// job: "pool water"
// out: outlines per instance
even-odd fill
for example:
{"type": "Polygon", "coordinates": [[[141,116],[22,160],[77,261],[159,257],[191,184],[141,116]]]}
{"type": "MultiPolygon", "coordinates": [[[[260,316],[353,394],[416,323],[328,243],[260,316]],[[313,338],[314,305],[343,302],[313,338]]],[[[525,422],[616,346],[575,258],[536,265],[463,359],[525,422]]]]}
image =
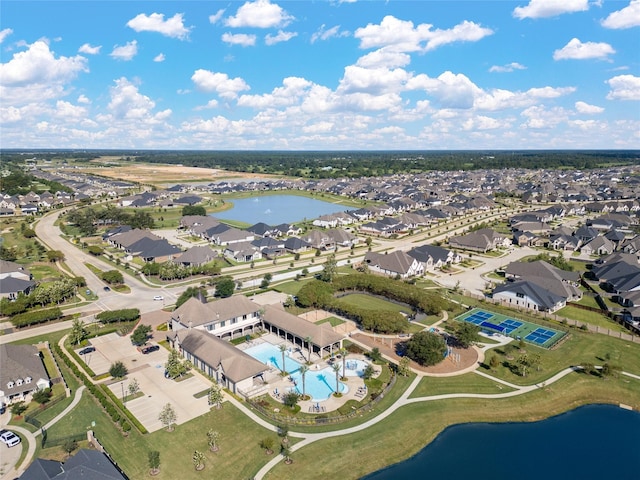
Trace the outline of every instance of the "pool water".
{"type": "MultiPolygon", "coordinates": [[[[305,375],[304,389],[306,394],[311,396],[313,401],[322,401],[327,399],[335,392],[336,382],[336,373],[330,368],[326,368],[319,370],[315,370],[313,364],[305,375]]],[[[264,343],[244,350],[244,352],[270,366],[274,366],[281,370],[282,358],[282,353],[277,346],[269,343],[264,343]]],[[[289,356],[290,352],[286,350],[285,355],[285,369],[290,373],[291,385],[287,390],[293,390],[300,394],[303,394],[303,387],[302,376],[298,370],[302,364],[289,356]]],[[[339,382],[339,392],[344,393],[348,392],[348,388],[343,382],[339,382]]],[[[342,368],[338,374],[342,375],[342,368]]],[[[348,369],[346,374],[349,375],[348,369]]]]}
{"type": "MultiPolygon", "coordinates": [[[[370,364],[365,361],[357,359],[349,359],[347,358],[345,362],[345,376],[354,376],[363,377],[365,368],[370,364]]],[[[340,362],[341,368],[342,366],[341,360],[340,362]]]]}

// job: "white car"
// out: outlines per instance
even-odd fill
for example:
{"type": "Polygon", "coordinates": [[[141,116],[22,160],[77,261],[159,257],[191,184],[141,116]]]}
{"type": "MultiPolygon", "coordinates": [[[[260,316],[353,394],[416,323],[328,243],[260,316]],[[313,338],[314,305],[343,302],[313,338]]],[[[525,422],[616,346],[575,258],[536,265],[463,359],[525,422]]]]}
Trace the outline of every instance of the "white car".
{"type": "Polygon", "coordinates": [[[10,431],[6,430],[2,430],[0,434],[0,440],[4,443],[9,447],[12,447],[19,444],[21,441],[20,437],[18,436],[14,433],[10,431]]]}
{"type": "Polygon", "coordinates": [[[164,299],[163,296],[159,295],[155,295],[157,296],[154,296],[153,300],[156,301],[162,301],[164,299]]]}

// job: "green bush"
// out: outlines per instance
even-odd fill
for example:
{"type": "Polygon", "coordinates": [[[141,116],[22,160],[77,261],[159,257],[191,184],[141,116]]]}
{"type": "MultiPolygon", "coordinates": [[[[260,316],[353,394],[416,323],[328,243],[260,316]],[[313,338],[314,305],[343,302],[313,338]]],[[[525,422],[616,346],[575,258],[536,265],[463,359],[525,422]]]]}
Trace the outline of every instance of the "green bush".
{"type": "Polygon", "coordinates": [[[131,309],[125,309],[109,311],[105,311],[100,313],[96,315],[96,319],[104,323],[127,322],[137,320],[140,315],[140,311],[136,308],[131,309]]]}
{"type": "Polygon", "coordinates": [[[17,328],[43,323],[61,318],[63,316],[62,311],[59,307],[55,307],[55,308],[43,310],[37,310],[30,312],[19,314],[15,316],[11,319],[12,324],[17,328]]]}

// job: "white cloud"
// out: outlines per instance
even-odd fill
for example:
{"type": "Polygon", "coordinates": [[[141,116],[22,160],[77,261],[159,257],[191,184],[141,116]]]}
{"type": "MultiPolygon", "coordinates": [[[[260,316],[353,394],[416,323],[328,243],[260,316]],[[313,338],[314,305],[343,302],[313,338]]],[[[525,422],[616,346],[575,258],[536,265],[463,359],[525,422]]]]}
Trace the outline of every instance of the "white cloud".
{"type": "Polygon", "coordinates": [[[436,78],[431,78],[424,74],[418,75],[410,79],[407,83],[407,89],[413,90],[422,89],[434,97],[443,108],[464,109],[472,108],[475,102],[476,98],[483,95],[483,91],[468,78],[463,74],[455,74],[450,71],[446,71],[436,78]]]}
{"type": "Polygon", "coordinates": [[[612,29],[623,29],[640,26],[640,0],[631,0],[628,6],[618,11],[613,12],[605,19],[601,21],[602,26],[612,29]]]}
{"type": "Polygon", "coordinates": [[[409,64],[411,60],[410,55],[400,52],[389,51],[384,48],[382,48],[369,53],[363,56],[358,59],[356,65],[365,68],[390,68],[403,67],[409,64]]]}
{"type": "Polygon", "coordinates": [[[278,5],[270,3],[270,0],[257,0],[254,2],[247,2],[237,9],[236,15],[230,17],[225,20],[225,25],[235,28],[242,27],[267,28],[280,27],[284,27],[290,23],[294,18],[278,5]]]}
{"type": "Polygon", "coordinates": [[[589,10],[589,5],[588,0],[530,0],[529,4],[524,7],[516,7],[513,12],[513,16],[520,19],[529,18],[544,18],[557,16],[566,13],[572,13],[589,10]]]}
{"type": "Polygon", "coordinates": [[[88,43],[84,43],[78,50],[80,53],[83,53],[91,55],[95,55],[99,54],[102,47],[103,46],[92,46],[88,43]]]}
{"type": "Polygon", "coordinates": [[[90,104],[91,102],[88,97],[85,96],[85,95],[81,95],[77,98],[77,102],[83,104],[90,104]]]}
{"type": "Polygon", "coordinates": [[[124,77],[115,80],[115,86],[110,87],[110,92],[111,100],[107,107],[110,113],[110,117],[105,117],[101,120],[108,122],[113,119],[117,120],[135,121],[137,126],[143,129],[146,123],[154,124],[163,121],[171,115],[172,111],[168,109],[154,114],[155,102],[147,96],[140,93],[137,86],[124,77]]]}
{"type": "Polygon", "coordinates": [[[218,107],[219,103],[216,99],[212,99],[208,101],[206,105],[197,107],[194,109],[197,111],[216,108],[218,107]]]}
{"type": "Polygon", "coordinates": [[[609,85],[611,89],[606,98],[610,100],[640,100],[640,78],[632,75],[621,75],[611,78],[605,82],[609,85]]]}
{"type": "Polygon", "coordinates": [[[65,121],[74,120],[79,120],[85,118],[87,113],[86,108],[80,106],[74,105],[66,101],[58,100],[56,103],[56,109],[54,113],[54,116],[60,119],[64,119],[65,121]]]}
{"type": "Polygon", "coordinates": [[[231,79],[226,73],[212,72],[204,69],[200,69],[195,71],[191,78],[198,89],[208,92],[216,92],[220,97],[228,99],[236,98],[239,92],[251,89],[242,78],[238,77],[231,79]]]}
{"type": "Polygon", "coordinates": [[[609,44],[601,42],[582,42],[577,38],[573,38],[561,49],[555,50],[553,56],[554,60],[576,59],[580,60],[587,59],[608,59],[608,55],[615,54],[615,50],[609,44]]]}
{"type": "Polygon", "coordinates": [[[309,133],[313,134],[324,133],[330,132],[334,126],[333,122],[324,121],[320,121],[309,125],[305,125],[301,130],[305,133],[309,133]]]}
{"type": "Polygon", "coordinates": [[[165,21],[164,14],[156,13],[150,15],[140,14],[128,21],[126,25],[137,32],[141,32],[145,31],[152,32],[156,32],[168,37],[184,40],[188,38],[191,28],[184,27],[183,18],[183,14],[178,13],[165,21]]]}
{"type": "Polygon", "coordinates": [[[340,24],[327,29],[325,24],[322,24],[317,31],[313,33],[310,39],[310,43],[314,43],[319,40],[325,41],[331,38],[336,38],[349,36],[351,34],[347,31],[340,31],[340,24]]]}
{"type": "Polygon", "coordinates": [[[219,21],[222,17],[225,11],[224,9],[220,9],[214,14],[209,16],[209,21],[211,24],[215,24],[219,22],[219,21]]]}
{"type": "Polygon", "coordinates": [[[283,80],[283,85],[274,89],[270,94],[256,95],[241,95],[237,102],[239,106],[250,107],[258,109],[273,108],[293,105],[298,102],[300,98],[304,95],[313,84],[309,81],[303,78],[297,77],[288,77],[283,80]]]}
{"type": "Polygon", "coordinates": [[[509,73],[515,70],[524,70],[528,68],[516,62],[513,62],[502,66],[493,65],[495,66],[490,67],[489,72],[502,73],[509,73]]]}
{"type": "Polygon", "coordinates": [[[134,40],[126,43],[127,44],[123,46],[115,46],[110,54],[110,56],[117,60],[129,61],[133,59],[138,52],[137,47],[137,42],[138,41],[134,40]]]}
{"type": "Polygon", "coordinates": [[[467,131],[474,130],[492,130],[497,129],[503,127],[503,124],[499,121],[493,118],[485,116],[480,115],[469,118],[462,123],[462,128],[467,131]]]}
{"type": "Polygon", "coordinates": [[[371,94],[381,94],[395,92],[402,90],[404,85],[410,77],[409,73],[403,69],[397,68],[392,70],[385,68],[365,68],[355,65],[345,67],[343,77],[340,82],[337,93],[346,93],[361,92],[371,94]]]}
{"type": "Polygon", "coordinates": [[[22,86],[30,84],[61,83],[76,77],[80,71],[88,72],[87,59],[81,56],[67,57],[61,56],[56,59],[54,53],[49,49],[49,45],[43,41],[36,41],[25,51],[15,53],[9,62],[0,64],[0,83],[4,86],[22,86]]]}
{"type": "Polygon", "coordinates": [[[287,32],[280,30],[276,35],[267,34],[265,37],[265,45],[271,46],[281,42],[285,42],[297,36],[299,34],[296,32],[287,32]]]}
{"type": "Polygon", "coordinates": [[[224,33],[221,38],[223,42],[234,45],[240,45],[244,47],[250,46],[254,46],[256,43],[256,35],[250,34],[238,34],[224,33]]]}
{"type": "Polygon", "coordinates": [[[463,41],[476,41],[494,33],[491,29],[485,28],[473,22],[464,21],[450,29],[440,29],[432,30],[432,24],[420,24],[414,27],[413,22],[400,20],[389,15],[384,17],[379,25],[369,24],[365,27],[355,30],[354,37],[360,39],[360,49],[386,47],[395,51],[407,52],[418,51],[429,51],[446,44],[463,41]]]}
{"type": "Polygon", "coordinates": [[[0,31],[0,43],[3,43],[4,39],[13,33],[13,30],[10,28],[6,28],[0,31]]]}
{"type": "Polygon", "coordinates": [[[561,123],[566,122],[568,119],[567,113],[562,108],[558,107],[547,108],[543,106],[535,105],[524,110],[521,115],[526,118],[526,122],[522,126],[533,129],[551,129],[556,127],[561,123]]]}
{"type": "Polygon", "coordinates": [[[156,62],[163,62],[165,59],[165,55],[162,53],[160,53],[154,57],[153,61],[156,62]]]}
{"type": "Polygon", "coordinates": [[[591,105],[581,101],[577,101],[575,104],[576,111],[583,114],[598,114],[604,112],[604,108],[593,105],[591,105]]]}

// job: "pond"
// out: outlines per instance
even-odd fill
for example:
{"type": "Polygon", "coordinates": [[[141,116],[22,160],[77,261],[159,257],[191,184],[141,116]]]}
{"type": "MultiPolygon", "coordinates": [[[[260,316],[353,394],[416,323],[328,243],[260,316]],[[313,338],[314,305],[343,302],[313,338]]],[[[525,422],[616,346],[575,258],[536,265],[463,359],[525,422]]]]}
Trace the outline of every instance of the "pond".
{"type": "Polygon", "coordinates": [[[218,219],[239,221],[252,225],[261,222],[274,226],[285,223],[292,223],[314,219],[326,214],[341,212],[349,210],[346,206],[302,196],[292,195],[267,195],[233,200],[233,209],[213,214],[218,219]]]}

